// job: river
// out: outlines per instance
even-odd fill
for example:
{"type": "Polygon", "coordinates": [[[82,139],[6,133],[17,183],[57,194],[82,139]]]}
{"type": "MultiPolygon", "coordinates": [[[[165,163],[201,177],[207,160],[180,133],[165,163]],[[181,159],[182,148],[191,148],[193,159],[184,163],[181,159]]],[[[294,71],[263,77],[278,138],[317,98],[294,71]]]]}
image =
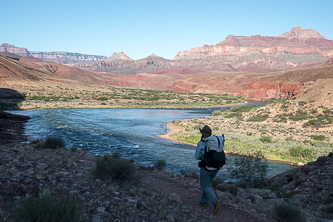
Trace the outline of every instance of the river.
{"type": "MultiPolygon", "coordinates": [[[[183,171],[188,172],[198,172],[197,161],[194,157],[195,147],[190,145],[180,144],[158,138],[154,135],[166,134],[167,130],[165,124],[174,120],[199,118],[203,118],[211,115],[212,111],[220,108],[206,108],[202,109],[49,109],[14,111],[10,112],[22,115],[30,116],[32,118],[26,123],[25,130],[25,134],[28,135],[29,141],[36,139],[46,138],[48,136],[62,137],[65,142],[67,148],[79,148],[85,151],[99,155],[116,153],[120,153],[123,158],[132,159],[136,162],[146,166],[153,165],[158,159],[164,159],[167,163],[166,170],[177,172],[183,171]]],[[[271,176],[288,170],[293,167],[286,163],[269,161],[269,175],[271,176]]],[[[218,173],[226,179],[230,178],[224,168],[218,173]]],[[[231,155],[226,158],[234,158],[231,155]]],[[[233,166],[225,165],[225,168],[233,166]]]]}

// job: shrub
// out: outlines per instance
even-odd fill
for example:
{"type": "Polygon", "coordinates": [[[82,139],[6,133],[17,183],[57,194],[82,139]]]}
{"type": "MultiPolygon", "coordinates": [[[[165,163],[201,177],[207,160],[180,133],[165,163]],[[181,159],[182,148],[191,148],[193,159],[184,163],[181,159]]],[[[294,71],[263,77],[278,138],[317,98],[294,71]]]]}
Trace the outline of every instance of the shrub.
{"type": "Polygon", "coordinates": [[[232,168],[228,168],[227,170],[231,176],[241,180],[237,184],[242,185],[250,187],[262,187],[266,185],[266,181],[268,168],[268,164],[265,158],[263,157],[261,153],[256,153],[255,155],[250,157],[242,156],[238,156],[234,159],[234,163],[232,168]]]}
{"type": "Polygon", "coordinates": [[[215,110],[212,112],[212,116],[215,116],[220,115],[223,113],[219,110],[215,110]]]}
{"type": "Polygon", "coordinates": [[[310,137],[315,140],[317,140],[322,141],[326,139],[325,135],[311,135],[310,137]]]}
{"type": "Polygon", "coordinates": [[[242,117],[242,113],[231,113],[227,115],[226,114],[225,118],[229,118],[238,117],[242,117]]]}
{"type": "Polygon", "coordinates": [[[296,222],[294,221],[301,222],[305,222],[307,221],[306,216],[300,209],[293,204],[289,204],[284,203],[277,205],[274,208],[274,212],[276,216],[276,219],[280,222],[296,222]]]}
{"type": "Polygon", "coordinates": [[[70,221],[74,222],[78,221],[82,221],[81,219],[82,209],[77,200],[70,198],[62,199],[53,197],[48,194],[44,194],[39,197],[29,197],[23,198],[16,204],[15,209],[14,221],[20,222],[23,221],[47,221],[51,222],[62,221],[70,221]]]}
{"type": "Polygon", "coordinates": [[[158,160],[155,164],[154,162],[154,167],[158,169],[164,169],[164,168],[167,164],[168,163],[164,160],[158,160]]]}
{"type": "Polygon", "coordinates": [[[299,106],[303,106],[307,103],[304,101],[299,101],[298,104],[299,106]]]}
{"type": "Polygon", "coordinates": [[[61,148],[65,147],[65,143],[62,138],[60,138],[48,136],[45,141],[43,140],[40,141],[36,146],[36,148],[47,149],[52,149],[61,148]]]}
{"type": "Polygon", "coordinates": [[[294,147],[290,148],[289,152],[291,156],[296,157],[300,157],[302,152],[302,147],[300,146],[292,146],[294,147]]]}
{"type": "Polygon", "coordinates": [[[266,120],[269,116],[268,114],[264,114],[264,115],[259,114],[257,115],[250,118],[249,117],[249,121],[257,122],[261,122],[266,120]]]}
{"type": "Polygon", "coordinates": [[[105,156],[97,159],[96,165],[93,171],[93,175],[97,178],[103,179],[104,180],[108,180],[108,179],[121,182],[127,182],[134,181],[135,178],[136,180],[135,174],[136,170],[134,165],[128,160],[118,157],[114,157],[105,156]]]}
{"type": "Polygon", "coordinates": [[[305,158],[309,159],[310,158],[312,159],[313,158],[317,155],[317,151],[316,153],[315,150],[312,148],[306,148],[301,151],[301,155],[305,158]]]}
{"type": "Polygon", "coordinates": [[[329,204],[323,207],[322,210],[324,212],[329,213],[333,213],[333,203],[329,204]]]}
{"type": "Polygon", "coordinates": [[[264,143],[271,143],[272,141],[272,137],[268,136],[261,136],[263,137],[259,138],[259,142],[260,141],[264,143]]]}
{"type": "Polygon", "coordinates": [[[222,184],[224,183],[224,179],[220,177],[215,177],[213,181],[212,180],[212,185],[215,190],[217,186],[217,185],[222,184]]]}

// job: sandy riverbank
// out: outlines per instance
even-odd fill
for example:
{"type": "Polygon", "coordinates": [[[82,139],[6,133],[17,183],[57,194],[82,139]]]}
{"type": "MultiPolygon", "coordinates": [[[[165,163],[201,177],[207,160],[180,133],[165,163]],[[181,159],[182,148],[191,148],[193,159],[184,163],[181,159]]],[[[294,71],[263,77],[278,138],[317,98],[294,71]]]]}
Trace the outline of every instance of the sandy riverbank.
{"type": "Polygon", "coordinates": [[[165,127],[169,130],[166,134],[160,135],[155,135],[158,137],[164,139],[169,140],[176,143],[186,144],[194,146],[194,144],[193,144],[179,140],[172,138],[168,135],[172,134],[177,133],[183,130],[185,128],[178,126],[177,126],[170,122],[171,123],[166,123],[165,127]]]}

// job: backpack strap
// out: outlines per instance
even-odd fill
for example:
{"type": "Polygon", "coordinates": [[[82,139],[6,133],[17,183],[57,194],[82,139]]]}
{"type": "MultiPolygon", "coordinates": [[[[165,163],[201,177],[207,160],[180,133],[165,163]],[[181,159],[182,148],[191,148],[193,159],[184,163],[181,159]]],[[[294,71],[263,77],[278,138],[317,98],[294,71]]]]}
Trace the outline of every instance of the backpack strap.
{"type": "Polygon", "coordinates": [[[218,147],[220,147],[220,141],[218,137],[219,136],[214,136],[217,138],[218,142],[218,147]]]}

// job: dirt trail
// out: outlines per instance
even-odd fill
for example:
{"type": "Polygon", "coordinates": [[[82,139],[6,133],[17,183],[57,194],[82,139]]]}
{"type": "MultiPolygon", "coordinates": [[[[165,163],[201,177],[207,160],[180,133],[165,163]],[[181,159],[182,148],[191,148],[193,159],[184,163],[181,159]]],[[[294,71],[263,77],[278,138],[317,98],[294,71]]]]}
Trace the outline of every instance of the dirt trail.
{"type": "Polygon", "coordinates": [[[199,205],[199,203],[201,196],[201,192],[194,188],[187,188],[182,186],[175,183],[170,180],[162,178],[153,178],[152,175],[147,173],[144,177],[144,183],[152,189],[156,190],[165,194],[168,195],[172,193],[177,193],[180,197],[182,201],[183,205],[192,206],[194,210],[201,211],[205,216],[212,217],[214,221],[221,222],[227,221],[238,222],[259,222],[259,220],[239,210],[235,209],[230,206],[224,205],[223,202],[218,212],[214,213],[213,205],[211,205],[207,208],[204,208],[199,205]]]}

